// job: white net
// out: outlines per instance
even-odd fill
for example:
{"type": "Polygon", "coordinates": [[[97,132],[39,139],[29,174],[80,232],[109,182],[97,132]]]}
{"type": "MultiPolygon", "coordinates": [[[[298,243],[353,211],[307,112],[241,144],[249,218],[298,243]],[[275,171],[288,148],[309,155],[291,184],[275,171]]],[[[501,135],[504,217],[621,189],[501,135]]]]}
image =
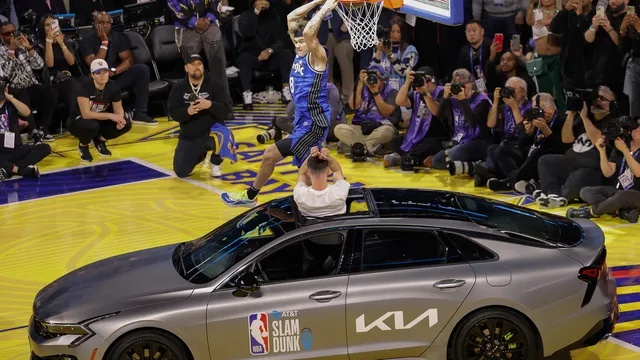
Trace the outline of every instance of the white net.
{"type": "Polygon", "coordinates": [[[351,43],[355,51],[361,51],[372,47],[378,44],[377,30],[377,26],[383,6],[384,0],[376,0],[366,1],[359,2],[340,2],[336,9],[343,20],[351,37],[351,43]]]}

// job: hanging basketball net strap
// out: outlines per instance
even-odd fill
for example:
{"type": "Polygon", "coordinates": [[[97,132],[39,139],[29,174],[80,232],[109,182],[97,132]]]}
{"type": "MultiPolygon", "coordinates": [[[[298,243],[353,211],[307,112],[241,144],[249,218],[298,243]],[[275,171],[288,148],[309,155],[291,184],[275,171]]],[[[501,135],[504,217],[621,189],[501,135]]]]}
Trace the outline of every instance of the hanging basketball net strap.
{"type": "Polygon", "coordinates": [[[377,25],[383,6],[384,0],[365,0],[360,2],[350,1],[345,2],[341,1],[336,8],[336,9],[347,27],[348,31],[351,36],[351,43],[355,51],[361,51],[376,46],[378,42],[377,31],[377,25]]]}

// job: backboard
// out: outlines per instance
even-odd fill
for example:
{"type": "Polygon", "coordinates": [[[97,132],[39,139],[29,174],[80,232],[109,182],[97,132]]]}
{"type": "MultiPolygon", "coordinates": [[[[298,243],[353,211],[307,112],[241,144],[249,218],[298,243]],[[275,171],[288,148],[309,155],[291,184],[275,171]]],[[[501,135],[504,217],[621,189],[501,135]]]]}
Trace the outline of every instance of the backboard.
{"type": "Polygon", "coordinates": [[[417,17],[448,25],[461,25],[464,21],[464,0],[403,0],[403,5],[398,11],[402,13],[415,15],[417,17]]]}

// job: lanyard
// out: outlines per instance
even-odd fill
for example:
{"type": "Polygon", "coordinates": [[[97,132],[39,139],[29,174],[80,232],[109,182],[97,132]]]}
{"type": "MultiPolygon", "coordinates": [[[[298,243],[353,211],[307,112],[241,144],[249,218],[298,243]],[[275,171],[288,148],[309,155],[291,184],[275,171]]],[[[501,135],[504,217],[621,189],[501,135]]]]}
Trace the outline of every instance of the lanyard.
{"type": "Polygon", "coordinates": [[[7,105],[5,101],[5,121],[0,121],[0,124],[4,130],[9,131],[10,131],[9,122],[8,106],[7,105]],[[6,124],[5,122],[6,120],[6,124]]]}
{"type": "MultiPolygon", "coordinates": [[[[557,115],[557,109],[556,112],[555,111],[554,116],[550,124],[549,123],[549,128],[553,128],[552,127],[556,119],[557,115]]],[[[540,129],[537,129],[535,137],[537,139],[541,131],[540,129]]]]}
{"type": "MultiPolygon", "coordinates": [[[[623,171],[624,172],[626,165],[626,160],[623,155],[623,157],[620,170],[619,171],[619,175],[622,175],[623,171]]],[[[637,149],[634,153],[633,151],[632,157],[634,158],[640,153],[640,149],[637,149]]]]}
{"type": "MultiPolygon", "coordinates": [[[[470,49],[469,51],[470,61],[470,70],[473,74],[475,71],[473,59],[473,48],[471,44],[469,45],[470,49]]],[[[482,69],[482,52],[483,48],[481,47],[484,45],[481,44],[480,48],[479,46],[479,65],[482,69]]],[[[480,74],[477,74],[478,77],[480,77],[480,74]]]]}

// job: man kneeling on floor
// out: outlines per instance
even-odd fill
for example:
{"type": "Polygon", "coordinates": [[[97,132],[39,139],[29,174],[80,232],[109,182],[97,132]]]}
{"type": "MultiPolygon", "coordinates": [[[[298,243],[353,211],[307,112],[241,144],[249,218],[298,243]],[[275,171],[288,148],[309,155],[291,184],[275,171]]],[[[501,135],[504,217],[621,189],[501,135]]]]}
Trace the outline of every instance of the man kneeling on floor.
{"type": "Polygon", "coordinates": [[[614,186],[583,187],[580,191],[580,197],[593,207],[589,208],[585,206],[575,209],[568,209],[566,216],[570,218],[590,218],[606,214],[616,215],[632,223],[637,223],[640,209],[640,118],[636,127],[631,133],[631,139],[626,141],[618,137],[614,142],[615,148],[607,159],[605,137],[601,136],[595,145],[600,154],[600,165],[603,175],[608,178],[616,175],[617,179],[614,186]]]}
{"type": "Polygon", "coordinates": [[[169,97],[169,112],[172,118],[180,123],[180,130],[178,142],[175,152],[173,165],[175,174],[180,178],[189,176],[197,164],[204,160],[208,151],[213,150],[210,160],[212,177],[222,177],[221,165],[223,160],[219,154],[222,149],[216,150],[216,142],[210,135],[213,124],[219,124],[220,129],[224,128],[224,116],[231,111],[228,106],[221,87],[204,69],[204,63],[202,57],[197,54],[192,54],[187,60],[185,67],[188,79],[182,79],[172,87],[169,97]]]}
{"type": "Polygon", "coordinates": [[[299,173],[298,182],[293,192],[294,199],[302,215],[306,217],[324,217],[346,213],[346,200],[350,189],[350,185],[343,176],[341,167],[337,160],[330,156],[328,149],[324,148],[319,152],[317,147],[312,147],[310,154],[300,168],[299,173]],[[328,185],[329,170],[333,175],[334,184],[328,185]]]}
{"type": "Polygon", "coordinates": [[[28,145],[22,144],[20,133],[20,127],[18,115],[25,117],[30,116],[30,109],[23,103],[18,100],[12,95],[10,95],[4,83],[0,83],[0,182],[15,175],[34,178],[39,177],[39,172],[35,164],[51,153],[51,149],[49,145],[45,144],[28,145]]]}
{"type": "Polygon", "coordinates": [[[101,59],[96,59],[91,64],[91,77],[76,85],[74,97],[76,101],[72,102],[67,127],[71,135],[79,139],[79,151],[81,160],[85,162],[94,161],[89,149],[89,144],[92,143],[101,157],[108,157],[112,155],[106,146],[106,141],[117,138],[131,130],[131,122],[125,119],[121,99],[121,88],[110,77],[110,70],[106,61],[101,59]]]}

